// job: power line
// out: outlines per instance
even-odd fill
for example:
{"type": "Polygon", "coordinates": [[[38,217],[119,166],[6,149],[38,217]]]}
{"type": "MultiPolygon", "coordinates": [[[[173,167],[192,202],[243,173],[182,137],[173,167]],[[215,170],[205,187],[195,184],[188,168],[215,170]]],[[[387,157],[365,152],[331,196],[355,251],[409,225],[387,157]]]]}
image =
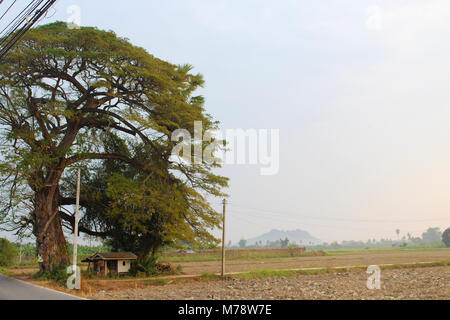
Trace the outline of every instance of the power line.
{"type": "Polygon", "coordinates": [[[14,0],[14,1],[8,8],[0,18],[0,20],[2,20],[6,14],[7,14],[17,1],[18,0],[14,0]]]}
{"type": "Polygon", "coordinates": [[[7,39],[7,35],[13,30],[17,29],[20,18],[25,16],[26,17],[30,12],[30,8],[36,0],[34,0],[28,4],[9,24],[0,32],[0,34],[2,38],[2,42],[6,40],[7,39]],[[4,36],[4,32],[7,30],[8,30],[6,34],[4,36]],[[10,26],[13,25],[12,27],[10,26]]]}
{"type": "MultiPolygon", "coordinates": [[[[338,228],[342,228],[335,225],[326,225],[322,223],[313,223],[307,222],[291,219],[286,219],[285,217],[279,218],[273,218],[265,216],[258,216],[253,213],[250,216],[249,213],[240,212],[232,209],[229,213],[233,218],[246,223],[253,226],[256,226],[263,229],[267,229],[269,221],[273,227],[274,222],[288,223],[292,225],[293,224],[300,227],[302,226],[310,228],[335,230],[338,228]]],[[[371,226],[352,226],[354,227],[345,226],[345,229],[348,230],[360,231],[363,229],[367,230],[371,230],[374,228],[371,226]]],[[[381,229],[377,229],[386,232],[394,230],[390,228],[383,228],[381,229]]],[[[410,230],[410,232],[421,232],[424,230],[410,230]]]]}
{"type": "MultiPolygon", "coordinates": [[[[31,2],[4,28],[0,34],[2,38],[0,45],[0,59],[2,59],[11,49],[24,35],[27,31],[33,27],[46,13],[55,3],[57,0],[34,0],[31,2]],[[4,35],[3,33],[6,31],[4,35]]],[[[2,17],[8,12],[11,7],[15,4],[16,0],[15,0],[2,17]]]]}
{"type": "Polygon", "coordinates": [[[450,219],[449,217],[444,218],[432,219],[427,219],[413,220],[409,219],[405,220],[399,220],[377,219],[363,219],[345,218],[341,218],[321,216],[309,216],[296,214],[292,212],[279,211],[275,211],[263,209],[248,207],[234,204],[231,202],[227,204],[234,207],[258,212],[262,214],[271,215],[278,218],[288,215],[297,217],[305,219],[317,220],[321,220],[341,222],[353,222],[376,223],[394,223],[417,222],[421,222],[444,221],[449,221],[450,219]]]}

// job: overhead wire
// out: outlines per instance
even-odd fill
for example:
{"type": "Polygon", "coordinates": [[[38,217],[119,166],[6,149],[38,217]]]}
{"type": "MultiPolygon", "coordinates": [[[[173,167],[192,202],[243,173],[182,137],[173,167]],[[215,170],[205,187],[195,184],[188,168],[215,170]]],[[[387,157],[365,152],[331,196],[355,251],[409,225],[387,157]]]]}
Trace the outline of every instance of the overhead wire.
{"type": "MultiPolygon", "coordinates": [[[[4,57],[13,46],[22,38],[24,34],[38,22],[54,4],[58,0],[33,0],[0,32],[1,41],[0,42],[0,59],[4,57]]],[[[15,0],[8,10],[14,5],[16,1],[15,0]]]]}
{"type": "Polygon", "coordinates": [[[7,35],[11,33],[12,30],[16,30],[18,27],[19,22],[21,18],[21,17],[29,15],[30,11],[31,12],[29,8],[31,7],[36,0],[33,0],[18,14],[16,16],[5,28],[0,31],[0,35],[3,35],[6,30],[8,30],[5,36],[2,36],[2,42],[7,39],[7,35]],[[11,26],[12,24],[12,28],[11,26]]]}
{"type": "Polygon", "coordinates": [[[0,18],[0,21],[3,19],[6,14],[7,14],[17,1],[18,0],[14,0],[13,2],[3,14],[0,18]]]}
{"type": "Polygon", "coordinates": [[[345,218],[341,218],[321,216],[314,216],[302,215],[291,212],[281,211],[276,211],[258,208],[249,207],[228,202],[227,205],[234,207],[243,209],[247,210],[256,211],[259,213],[263,214],[276,216],[277,218],[288,215],[292,217],[293,216],[305,219],[317,220],[321,220],[341,222],[352,222],[375,223],[395,223],[418,222],[444,221],[450,221],[450,217],[443,218],[423,219],[415,220],[409,219],[401,220],[379,219],[365,219],[345,218]]]}
{"type": "MultiPolygon", "coordinates": [[[[315,223],[300,221],[301,220],[288,219],[284,217],[274,219],[270,217],[265,216],[249,215],[248,212],[241,212],[233,210],[230,210],[226,213],[231,213],[232,217],[245,222],[251,225],[256,225],[262,228],[267,229],[266,221],[273,224],[274,222],[285,223],[292,225],[294,224],[297,226],[305,226],[309,228],[329,229],[334,230],[339,227],[334,224],[328,225],[321,223],[315,223]],[[263,219],[265,221],[259,221],[263,219]]],[[[345,229],[349,229],[357,231],[366,230],[372,230],[373,226],[369,226],[345,226],[345,229]]],[[[391,231],[391,229],[383,228],[382,231],[387,232],[391,231]]],[[[411,230],[411,232],[421,232],[424,230],[411,230]]]]}

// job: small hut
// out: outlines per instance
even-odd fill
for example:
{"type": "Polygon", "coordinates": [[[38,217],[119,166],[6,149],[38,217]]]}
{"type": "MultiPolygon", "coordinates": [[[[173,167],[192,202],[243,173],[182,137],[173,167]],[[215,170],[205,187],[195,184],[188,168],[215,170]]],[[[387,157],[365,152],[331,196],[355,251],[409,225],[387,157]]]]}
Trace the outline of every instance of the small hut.
{"type": "Polygon", "coordinates": [[[97,253],[90,257],[89,257],[81,262],[88,262],[88,272],[92,272],[99,275],[112,275],[127,274],[130,270],[133,262],[137,260],[137,256],[130,252],[110,252],[106,253],[97,253]]]}

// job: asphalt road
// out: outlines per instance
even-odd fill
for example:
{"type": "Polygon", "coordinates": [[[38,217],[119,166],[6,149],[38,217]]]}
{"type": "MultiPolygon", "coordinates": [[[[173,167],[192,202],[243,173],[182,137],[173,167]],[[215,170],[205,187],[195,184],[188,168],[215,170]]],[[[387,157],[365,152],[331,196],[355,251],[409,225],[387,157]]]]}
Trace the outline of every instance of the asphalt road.
{"type": "Polygon", "coordinates": [[[37,286],[13,279],[0,275],[0,300],[82,300],[80,298],[45,288],[37,286]]]}

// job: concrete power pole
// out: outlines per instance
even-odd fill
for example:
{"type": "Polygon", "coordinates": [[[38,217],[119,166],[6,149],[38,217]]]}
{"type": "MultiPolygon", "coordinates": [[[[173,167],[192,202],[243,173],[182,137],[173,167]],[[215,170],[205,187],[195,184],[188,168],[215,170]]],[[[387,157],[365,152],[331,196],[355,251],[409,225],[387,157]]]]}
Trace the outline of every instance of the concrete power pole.
{"type": "Polygon", "coordinates": [[[225,245],[226,237],[225,239],[226,217],[226,203],[227,203],[226,199],[223,199],[223,225],[222,244],[222,265],[221,276],[224,277],[225,273],[225,245]]]}
{"type": "Polygon", "coordinates": [[[77,185],[76,200],[75,216],[74,225],[74,233],[73,254],[73,271],[76,272],[77,264],[77,253],[78,233],[78,223],[79,211],[80,191],[81,169],[78,169],[77,185]]]}
{"type": "MultiPolygon", "coordinates": [[[[20,241],[19,254],[19,265],[21,264],[22,260],[22,241],[20,241]]],[[[1,1],[0,3],[1,5],[1,1]]]]}

